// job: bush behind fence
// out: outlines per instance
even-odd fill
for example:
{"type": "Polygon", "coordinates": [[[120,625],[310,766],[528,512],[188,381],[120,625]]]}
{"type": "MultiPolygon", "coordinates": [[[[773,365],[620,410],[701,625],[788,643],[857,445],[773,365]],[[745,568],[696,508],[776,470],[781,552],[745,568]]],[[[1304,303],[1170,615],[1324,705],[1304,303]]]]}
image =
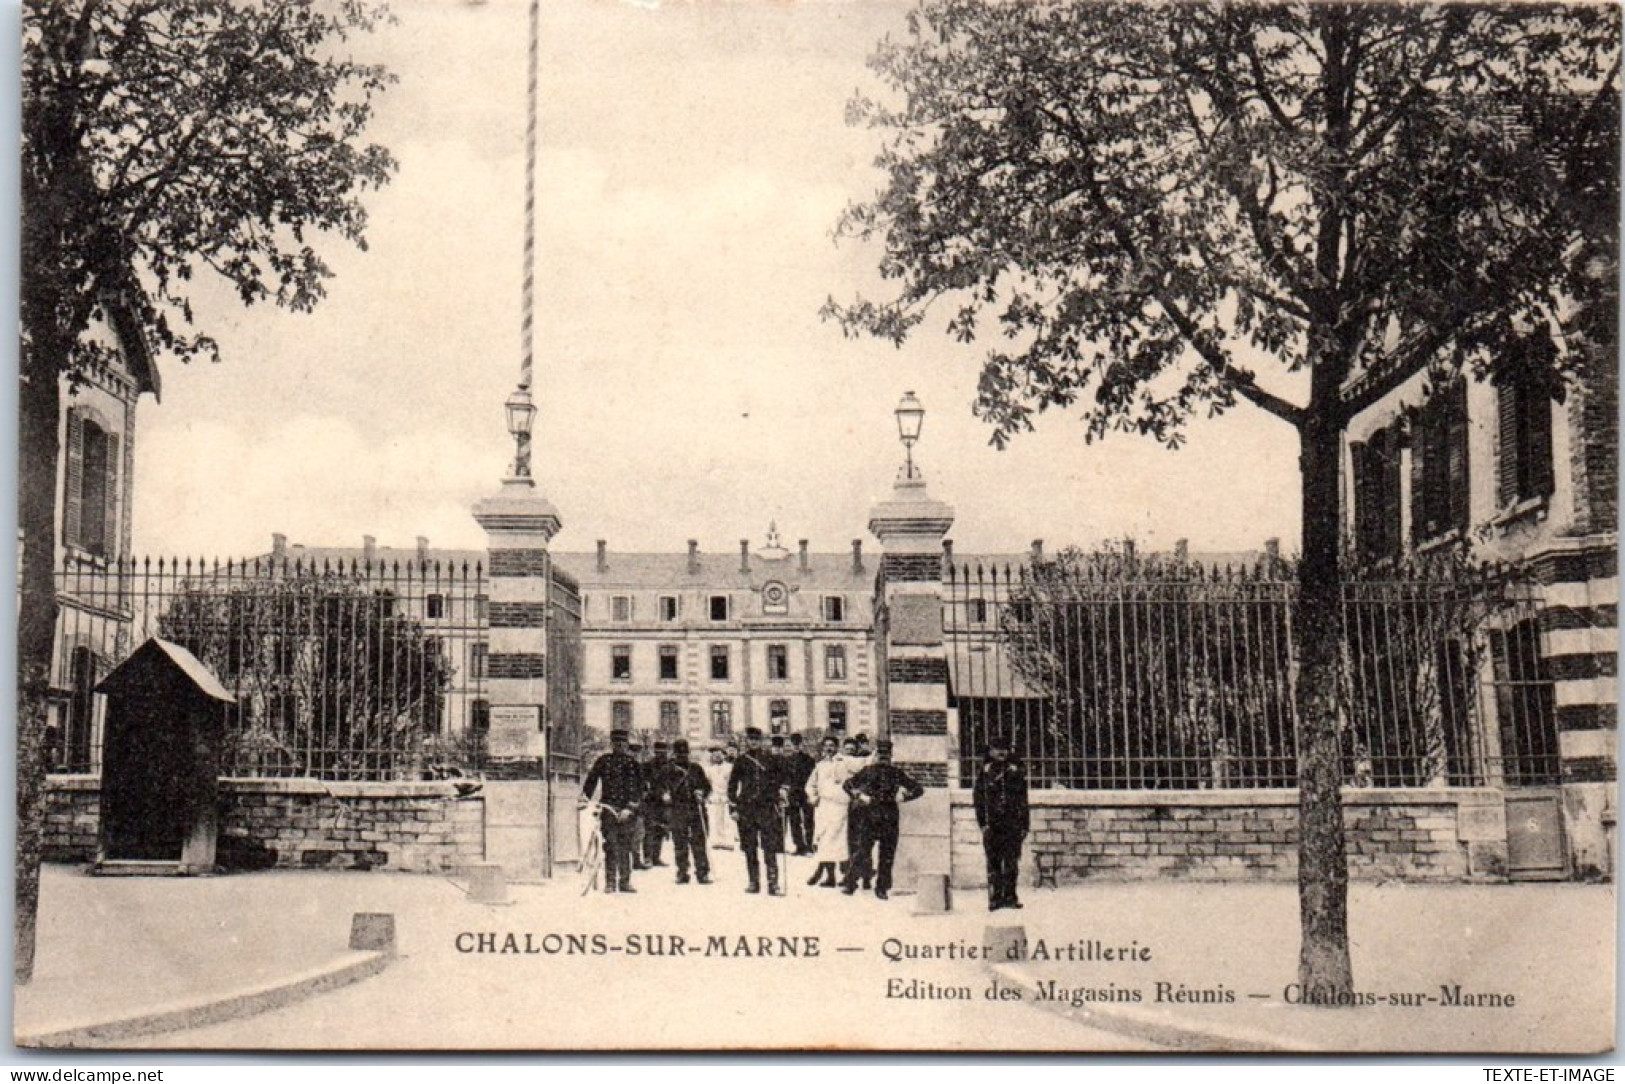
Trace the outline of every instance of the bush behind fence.
{"type": "MultiPolygon", "coordinates": [[[[1277,558],[1229,568],[1118,553],[1073,553],[1023,566],[949,566],[945,571],[945,635],[961,737],[961,780],[969,783],[988,736],[999,731],[1013,736],[1037,786],[1113,790],[1296,786],[1298,730],[1294,711],[1295,569],[1277,558]]],[[[1441,563],[1355,575],[1343,588],[1341,694],[1345,776],[1355,786],[1413,787],[1556,782],[1558,766],[1549,677],[1541,669],[1530,588],[1504,569],[1441,563]]]]}

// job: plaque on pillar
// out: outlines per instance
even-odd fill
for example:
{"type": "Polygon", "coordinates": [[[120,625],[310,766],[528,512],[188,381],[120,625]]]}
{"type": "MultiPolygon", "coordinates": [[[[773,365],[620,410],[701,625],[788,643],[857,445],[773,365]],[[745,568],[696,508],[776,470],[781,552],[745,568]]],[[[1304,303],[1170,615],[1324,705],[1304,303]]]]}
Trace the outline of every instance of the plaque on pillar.
{"type": "Polygon", "coordinates": [[[546,734],[543,726],[540,705],[501,705],[490,708],[490,727],[487,738],[488,755],[494,759],[540,758],[546,756],[546,734]]]}

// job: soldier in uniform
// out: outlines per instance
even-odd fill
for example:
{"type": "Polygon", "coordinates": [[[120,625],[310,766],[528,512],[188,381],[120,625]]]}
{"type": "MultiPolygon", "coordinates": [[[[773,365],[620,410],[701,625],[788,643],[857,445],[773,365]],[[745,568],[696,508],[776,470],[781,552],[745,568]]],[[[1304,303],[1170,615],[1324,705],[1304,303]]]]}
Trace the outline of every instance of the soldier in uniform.
{"type": "MultiPolygon", "coordinates": [[[[641,807],[641,798],[639,810],[632,823],[632,858],[633,868],[640,871],[648,868],[644,855],[645,851],[645,831],[646,827],[645,812],[641,807]]],[[[642,771],[646,769],[647,759],[642,742],[634,735],[629,740],[629,752],[642,771]]],[[[647,776],[646,771],[643,777],[646,789],[647,776]]]]}
{"type": "Polygon", "coordinates": [[[735,762],[730,776],[728,793],[730,808],[737,822],[740,845],[745,857],[748,879],[747,893],[761,892],[760,865],[765,863],[769,894],[784,895],[779,876],[778,855],[783,851],[783,829],[781,807],[787,786],[778,758],[771,757],[763,750],[761,729],[749,726],[745,732],[745,747],[735,762]]]}
{"type": "Polygon", "coordinates": [[[699,884],[711,883],[706,841],[705,816],[706,803],[711,791],[711,784],[703,768],[689,760],[689,743],[682,738],[672,742],[672,759],[663,764],[654,778],[654,787],[672,837],[675,864],[677,868],[676,884],[689,884],[690,856],[699,884]]]}
{"type": "MultiPolygon", "coordinates": [[[[666,865],[660,855],[668,830],[666,817],[667,809],[658,799],[657,795],[650,793],[643,804],[644,816],[643,858],[646,865],[652,868],[666,865]]],[[[669,743],[663,739],[656,739],[652,744],[652,757],[645,767],[645,778],[652,790],[670,762],[668,755],[669,743]]]]}
{"type": "MultiPolygon", "coordinates": [[[[862,734],[846,738],[842,747],[842,755],[846,763],[845,775],[841,781],[843,789],[845,780],[854,775],[869,763],[869,754],[864,748],[868,738],[862,734]]],[[[848,873],[855,864],[853,859],[857,855],[859,818],[849,806],[845,829],[848,860],[840,865],[839,870],[843,883],[848,873]]],[[[860,887],[866,891],[872,888],[873,872],[866,863],[859,871],[860,887]]]]}
{"type": "Polygon", "coordinates": [[[913,801],[923,796],[924,788],[904,771],[891,762],[892,742],[883,739],[876,742],[874,761],[849,778],[843,786],[852,799],[848,812],[855,827],[856,848],[851,855],[843,892],[852,895],[868,869],[874,868],[874,891],[877,898],[886,900],[891,887],[893,866],[899,835],[899,793],[904,801],[913,801]],[[871,867],[870,854],[878,844],[879,866],[871,867]]]}
{"type": "Polygon", "coordinates": [[[601,805],[600,820],[604,857],[604,883],[606,892],[635,892],[631,885],[633,828],[639,806],[645,790],[641,767],[628,751],[629,734],[624,729],[611,732],[611,751],[597,758],[584,781],[579,804],[584,807],[596,795],[601,805]]]}
{"type": "Polygon", "coordinates": [[[1006,908],[1021,909],[1016,887],[1022,845],[1029,828],[1028,784],[1024,771],[1011,757],[1011,743],[1008,738],[996,736],[990,739],[987,758],[973,788],[975,815],[981,832],[986,856],[990,911],[1006,908]]]}
{"type": "Polygon", "coordinates": [[[792,733],[789,737],[790,750],[785,759],[789,780],[789,796],[786,812],[788,824],[796,855],[801,856],[811,854],[814,835],[812,806],[807,795],[807,785],[817,763],[803,748],[802,734],[792,733]]]}

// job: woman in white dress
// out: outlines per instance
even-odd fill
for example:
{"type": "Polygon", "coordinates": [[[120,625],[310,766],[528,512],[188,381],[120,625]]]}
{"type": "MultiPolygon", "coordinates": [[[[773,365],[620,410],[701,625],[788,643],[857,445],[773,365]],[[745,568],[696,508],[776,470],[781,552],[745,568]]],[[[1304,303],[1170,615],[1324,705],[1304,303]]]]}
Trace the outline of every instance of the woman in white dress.
{"type": "Polygon", "coordinates": [[[821,758],[809,779],[806,789],[809,802],[814,808],[814,843],[817,865],[807,884],[836,888],[837,867],[848,860],[848,835],[847,828],[849,796],[844,789],[844,784],[851,774],[849,762],[838,752],[839,746],[835,738],[826,736],[821,743],[821,758]]]}
{"type": "Polygon", "coordinates": [[[723,750],[715,745],[710,750],[709,763],[703,767],[711,786],[711,793],[707,803],[707,825],[709,846],[714,849],[733,849],[736,827],[728,812],[728,785],[732,764],[725,760],[723,750]]]}

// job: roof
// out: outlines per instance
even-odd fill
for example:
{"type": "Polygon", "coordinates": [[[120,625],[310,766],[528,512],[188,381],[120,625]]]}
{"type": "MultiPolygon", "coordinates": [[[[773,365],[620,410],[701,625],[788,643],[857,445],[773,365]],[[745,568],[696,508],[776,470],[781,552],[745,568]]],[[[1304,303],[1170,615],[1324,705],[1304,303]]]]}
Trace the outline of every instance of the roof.
{"type": "Polygon", "coordinates": [[[105,300],[105,306],[129,368],[137,382],[138,392],[150,392],[161,401],[161,378],[144,333],[127,297],[122,294],[110,294],[105,300]]]}
{"type": "Polygon", "coordinates": [[[107,675],[96,687],[97,692],[117,694],[129,688],[139,688],[145,684],[134,675],[156,664],[167,664],[185,675],[200,692],[213,699],[226,704],[236,703],[234,695],[225,688],[211,671],[187,649],[176,643],[152,637],[107,675]]]}
{"type": "Polygon", "coordinates": [[[607,553],[601,570],[595,553],[554,552],[555,563],[578,580],[583,589],[613,587],[682,589],[688,587],[749,587],[776,580],[794,586],[849,590],[855,587],[870,590],[878,566],[879,554],[865,555],[861,569],[854,570],[852,553],[808,553],[805,568],[798,553],[781,558],[766,558],[753,553],[742,568],[740,554],[698,552],[694,557],[695,571],[691,572],[689,555],[684,552],[658,553],[607,553]]]}

